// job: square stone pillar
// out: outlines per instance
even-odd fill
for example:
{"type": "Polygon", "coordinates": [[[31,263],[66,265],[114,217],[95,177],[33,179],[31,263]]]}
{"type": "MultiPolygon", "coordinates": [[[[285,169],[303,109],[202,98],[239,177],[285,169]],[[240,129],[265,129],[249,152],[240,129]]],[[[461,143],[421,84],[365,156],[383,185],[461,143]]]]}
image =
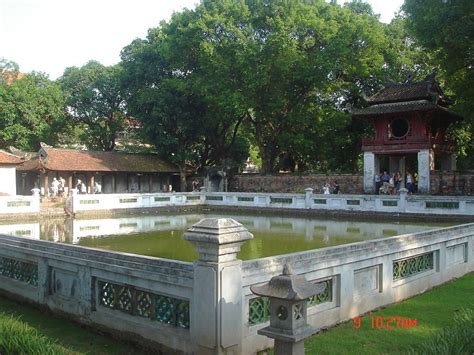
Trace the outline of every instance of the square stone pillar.
{"type": "Polygon", "coordinates": [[[375,160],[375,154],[371,152],[364,152],[364,192],[367,193],[375,193],[375,183],[374,179],[376,171],[375,160]]]}
{"type": "Polygon", "coordinates": [[[242,348],[244,313],[241,260],[236,259],[242,243],[254,237],[243,225],[230,218],[206,218],[194,225],[184,234],[184,238],[192,243],[199,253],[199,258],[194,264],[193,296],[191,301],[190,314],[190,328],[191,338],[195,346],[196,354],[242,354],[242,348]]]}
{"type": "Polygon", "coordinates": [[[306,188],[305,191],[305,208],[307,209],[311,209],[313,200],[312,202],[313,189],[311,188],[306,188]]]}
{"type": "Polygon", "coordinates": [[[430,193],[430,172],[432,169],[434,161],[433,151],[429,149],[425,149],[418,152],[418,192],[423,193],[430,193]]]}

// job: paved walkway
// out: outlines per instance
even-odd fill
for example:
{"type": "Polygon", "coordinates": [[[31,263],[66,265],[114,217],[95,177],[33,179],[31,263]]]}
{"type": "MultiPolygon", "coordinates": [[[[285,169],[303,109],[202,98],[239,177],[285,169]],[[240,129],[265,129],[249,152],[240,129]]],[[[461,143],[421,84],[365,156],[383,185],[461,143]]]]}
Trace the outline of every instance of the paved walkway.
{"type": "Polygon", "coordinates": [[[65,215],[64,208],[65,202],[65,198],[42,198],[42,200],[40,206],[40,215],[45,216],[50,216],[65,215]]]}

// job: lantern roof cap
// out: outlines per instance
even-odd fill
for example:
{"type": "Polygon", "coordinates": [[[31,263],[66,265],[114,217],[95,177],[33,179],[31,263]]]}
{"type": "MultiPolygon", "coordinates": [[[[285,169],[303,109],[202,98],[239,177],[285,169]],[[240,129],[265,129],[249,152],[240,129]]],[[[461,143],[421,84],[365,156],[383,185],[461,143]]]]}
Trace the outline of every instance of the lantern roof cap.
{"type": "Polygon", "coordinates": [[[325,284],[315,284],[306,280],[303,275],[297,275],[293,274],[293,270],[289,264],[285,264],[282,275],[275,276],[266,284],[259,286],[251,286],[251,291],[256,295],[285,300],[294,301],[299,301],[304,300],[321,293],[325,290],[326,286],[325,284]]]}

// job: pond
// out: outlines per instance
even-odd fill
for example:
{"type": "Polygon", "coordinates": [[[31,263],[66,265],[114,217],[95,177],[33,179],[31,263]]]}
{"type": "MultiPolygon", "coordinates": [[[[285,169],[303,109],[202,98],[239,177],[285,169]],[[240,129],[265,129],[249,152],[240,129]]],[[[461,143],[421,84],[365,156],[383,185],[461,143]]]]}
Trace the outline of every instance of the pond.
{"type": "Polygon", "coordinates": [[[246,260],[338,245],[411,233],[448,226],[450,224],[432,223],[396,222],[363,222],[338,219],[322,219],[233,214],[173,214],[175,215],[140,216],[97,219],[60,219],[28,223],[0,225],[0,233],[24,237],[79,245],[89,247],[184,261],[194,261],[197,257],[197,253],[191,244],[182,238],[183,233],[193,224],[204,218],[230,217],[245,225],[255,237],[243,245],[238,258],[246,260]]]}

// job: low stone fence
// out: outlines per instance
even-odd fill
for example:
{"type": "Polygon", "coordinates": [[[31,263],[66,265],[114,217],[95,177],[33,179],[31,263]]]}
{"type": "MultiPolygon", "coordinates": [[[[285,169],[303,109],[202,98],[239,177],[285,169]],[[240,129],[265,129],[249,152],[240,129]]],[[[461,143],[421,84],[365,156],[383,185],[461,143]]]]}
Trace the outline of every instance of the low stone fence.
{"type": "MultiPolygon", "coordinates": [[[[317,328],[330,326],[383,306],[400,301],[470,272],[474,271],[474,223],[443,229],[333,247],[248,261],[244,261],[242,266],[243,288],[246,321],[244,335],[244,353],[250,353],[272,345],[269,339],[263,341],[261,336],[257,335],[257,330],[268,325],[269,314],[268,299],[257,297],[251,293],[250,286],[266,283],[274,276],[281,274],[285,263],[289,263],[296,274],[303,274],[308,281],[327,284],[324,293],[308,301],[308,322],[317,328]]],[[[396,320],[388,326],[397,327],[396,320]]]]}
{"type": "Polygon", "coordinates": [[[100,327],[105,327],[123,333],[134,334],[133,339],[139,336],[155,344],[160,344],[166,349],[173,349],[183,352],[189,352],[193,349],[190,339],[189,311],[193,287],[193,265],[189,263],[110,252],[64,244],[0,235],[0,289],[7,293],[47,307],[54,311],[71,315],[78,321],[100,327]]]}
{"type": "MultiPolygon", "coordinates": [[[[288,193],[303,192],[305,188],[309,187],[313,188],[315,192],[321,192],[324,185],[328,183],[331,184],[335,181],[339,184],[341,192],[347,194],[360,194],[364,192],[363,175],[347,174],[330,175],[314,174],[305,175],[295,174],[288,174],[268,175],[264,176],[257,174],[243,174],[234,176],[229,185],[229,189],[233,191],[258,192],[265,193],[288,193]]],[[[444,171],[430,171],[430,193],[433,195],[474,195],[474,172],[444,171]]]]}
{"type": "Polygon", "coordinates": [[[103,210],[120,210],[142,208],[154,208],[174,206],[199,205],[204,202],[205,196],[198,193],[148,193],[142,194],[138,193],[134,194],[126,193],[128,194],[74,194],[66,199],[66,208],[73,213],[103,210]]]}
{"type": "Polygon", "coordinates": [[[38,214],[40,211],[40,199],[39,194],[29,196],[22,196],[18,195],[12,196],[0,196],[0,215],[5,215],[28,214],[38,214]]]}
{"type": "Polygon", "coordinates": [[[430,175],[430,190],[431,194],[442,195],[474,195],[474,173],[462,173],[455,171],[448,172],[432,171],[430,175]]]}
{"type": "Polygon", "coordinates": [[[376,212],[402,214],[459,215],[469,216],[474,214],[474,196],[443,196],[409,195],[403,191],[398,195],[349,195],[339,194],[335,195],[315,194],[309,187],[304,194],[274,194],[230,192],[226,193],[182,193],[148,194],[80,195],[71,196],[68,202],[72,207],[72,211],[77,214],[86,213],[94,213],[98,211],[108,212],[114,210],[184,206],[218,206],[267,209],[311,210],[316,211],[376,212]]]}
{"type": "Polygon", "coordinates": [[[304,275],[310,282],[326,284],[326,291],[309,301],[309,323],[316,327],[330,326],[382,306],[397,302],[474,270],[474,223],[417,233],[241,262],[237,257],[241,245],[252,236],[242,225],[231,219],[203,219],[186,232],[184,238],[193,243],[200,255],[194,264],[98,250],[88,248],[0,235],[0,291],[44,305],[57,312],[70,314],[82,322],[114,330],[135,340],[144,339],[162,346],[165,351],[204,354],[253,354],[273,345],[270,340],[257,334],[257,330],[267,325],[269,317],[268,300],[251,294],[250,286],[266,283],[274,276],[281,273],[286,262],[291,265],[295,273],[304,275]]]}

